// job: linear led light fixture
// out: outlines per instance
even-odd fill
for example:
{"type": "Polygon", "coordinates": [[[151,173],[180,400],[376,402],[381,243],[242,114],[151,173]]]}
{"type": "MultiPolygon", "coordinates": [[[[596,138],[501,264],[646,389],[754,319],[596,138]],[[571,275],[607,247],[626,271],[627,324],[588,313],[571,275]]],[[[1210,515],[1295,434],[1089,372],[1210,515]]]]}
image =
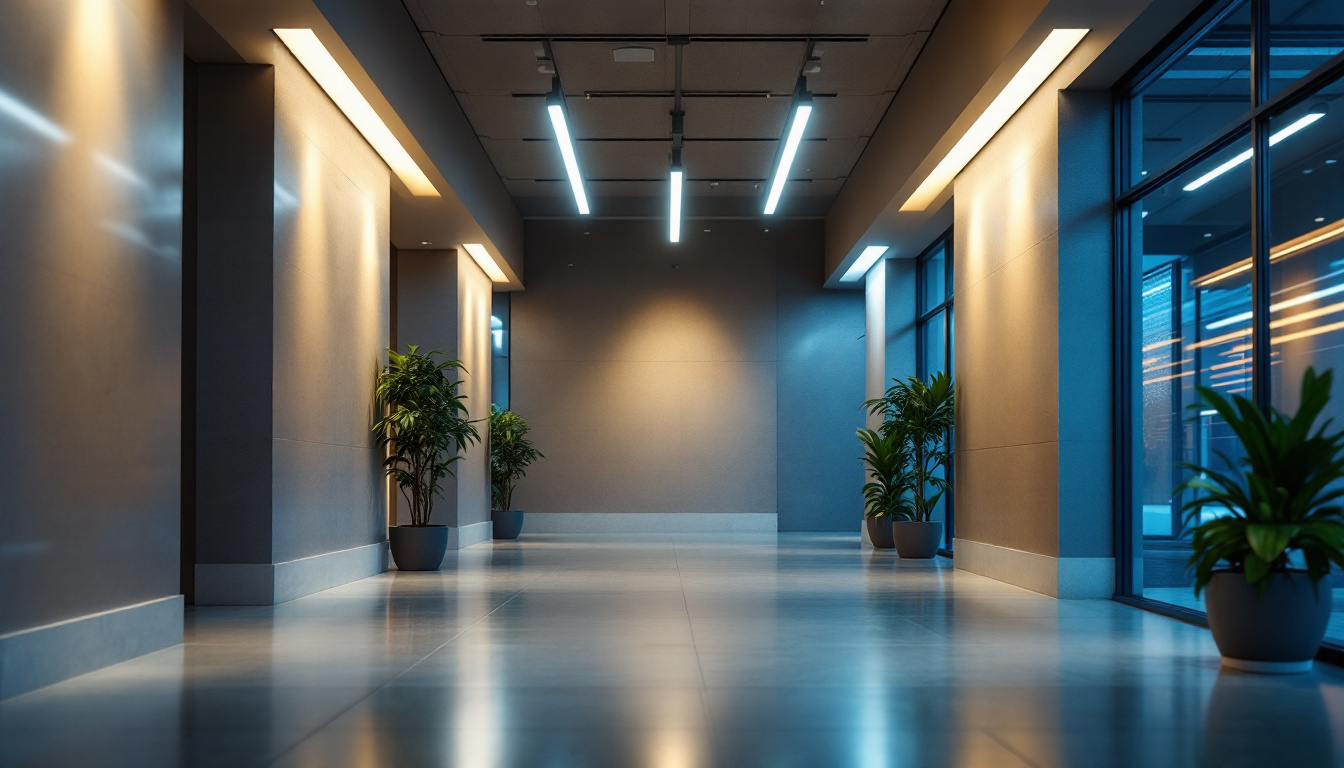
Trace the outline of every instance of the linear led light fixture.
{"type": "Polygon", "coordinates": [[[800,78],[794,97],[792,116],[782,152],[770,187],[764,211],[766,215],[774,214],[787,179],[813,108],[812,96],[806,89],[805,78],[800,78]]]}
{"type": "Polygon", "coordinates": [[[680,239],[681,225],[681,217],[684,171],[679,162],[674,162],[670,171],[670,204],[669,227],[669,242],[678,243],[680,239]]]}
{"type": "Polygon", "coordinates": [[[900,211],[925,211],[941,193],[1059,66],[1090,30],[1086,29],[1054,29],[1033,53],[984,111],[904,203],[900,206],[900,211]]]}
{"type": "Polygon", "coordinates": [[[574,146],[567,126],[563,94],[558,77],[554,77],[552,90],[547,99],[547,110],[562,156],[562,157],[580,215],[588,215],[590,211],[578,165],[574,146]]]}
{"type": "Polygon", "coordinates": [[[508,282],[508,278],[503,272],[482,244],[474,243],[464,243],[463,247],[494,283],[508,282]]]}
{"type": "Polygon", "coordinates": [[[414,196],[437,197],[441,194],[391,131],[311,29],[274,29],[273,30],[291,52],[414,196]]]}
{"type": "Polygon", "coordinates": [[[840,279],[840,282],[854,282],[864,277],[881,256],[889,250],[889,246],[879,245],[872,245],[865,248],[865,249],[840,279]]]}
{"type": "MultiPolygon", "coordinates": [[[[1186,192],[1195,191],[1220,176],[1248,161],[1253,157],[1254,153],[1253,149],[1247,149],[1199,177],[1182,188],[1186,192]]],[[[1326,113],[1322,109],[1318,111],[1313,111],[1271,135],[1268,142],[1271,147],[1312,124],[1323,117],[1326,113]]]]}

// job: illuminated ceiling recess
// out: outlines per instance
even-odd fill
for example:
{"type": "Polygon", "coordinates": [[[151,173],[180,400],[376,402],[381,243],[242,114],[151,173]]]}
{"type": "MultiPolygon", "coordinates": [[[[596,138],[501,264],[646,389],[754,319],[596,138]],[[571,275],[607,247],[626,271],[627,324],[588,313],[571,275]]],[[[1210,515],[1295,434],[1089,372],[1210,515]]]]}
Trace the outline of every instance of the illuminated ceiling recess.
{"type": "Polygon", "coordinates": [[[563,95],[558,77],[554,77],[552,91],[547,98],[547,109],[573,193],[579,213],[587,216],[590,211],[583,184],[572,139],[567,127],[563,95]]]}
{"type": "Polygon", "coordinates": [[[441,197],[440,193],[354,84],[311,29],[275,29],[274,32],[415,197],[441,197]]]}
{"type": "Polygon", "coordinates": [[[841,282],[854,282],[862,279],[882,255],[886,253],[889,247],[882,245],[871,245],[866,248],[840,279],[841,282]]]}
{"type": "Polygon", "coordinates": [[[811,95],[806,89],[804,80],[800,78],[799,87],[794,97],[793,112],[783,150],[770,187],[764,211],[767,216],[773,214],[776,209],[813,108],[811,95]]]}
{"type": "Polygon", "coordinates": [[[498,283],[508,282],[508,279],[492,257],[482,244],[474,243],[464,243],[463,247],[493,282],[498,283]]]}
{"type": "Polygon", "coordinates": [[[1073,50],[1089,31],[1088,29],[1055,29],[1047,37],[979,117],[906,201],[900,206],[900,211],[925,211],[951,182],[1053,72],[1073,50]]]}

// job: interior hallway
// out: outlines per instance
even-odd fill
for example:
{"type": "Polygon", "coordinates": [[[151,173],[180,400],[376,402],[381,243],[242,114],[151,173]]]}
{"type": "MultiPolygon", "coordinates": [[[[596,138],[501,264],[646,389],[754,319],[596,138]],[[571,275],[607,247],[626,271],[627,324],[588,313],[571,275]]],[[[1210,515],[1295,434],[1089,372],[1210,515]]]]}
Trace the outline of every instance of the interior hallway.
{"type": "Polygon", "coordinates": [[[394,571],[274,607],[188,609],[185,644],[0,703],[0,765],[101,766],[588,766],[687,768],[702,766],[1019,766],[1336,765],[1344,758],[1344,671],[1322,664],[1310,675],[1275,677],[1222,672],[1208,631],[1109,601],[1059,601],[950,567],[948,560],[899,562],[890,552],[858,551],[852,536],[821,534],[701,536],[543,536],[452,552],[440,572],[403,574],[394,571]]]}

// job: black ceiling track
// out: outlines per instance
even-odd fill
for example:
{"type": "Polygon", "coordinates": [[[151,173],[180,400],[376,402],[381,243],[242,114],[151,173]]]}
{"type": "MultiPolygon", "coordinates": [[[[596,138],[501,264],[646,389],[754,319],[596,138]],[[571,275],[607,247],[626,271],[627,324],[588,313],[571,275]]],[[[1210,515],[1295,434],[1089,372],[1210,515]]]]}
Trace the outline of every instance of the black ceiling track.
{"type": "MultiPolygon", "coordinates": [[[[762,99],[777,98],[787,99],[792,97],[793,93],[774,93],[767,91],[684,91],[681,95],[685,98],[758,98],[762,99]]],[[[590,99],[603,98],[673,98],[675,94],[671,91],[642,91],[592,91],[566,95],[590,99]]],[[[549,93],[517,92],[510,94],[513,98],[545,98],[549,93]]],[[[811,94],[814,98],[836,98],[839,93],[829,93],[815,92],[811,94]]]]}
{"type": "Polygon", "coordinates": [[[482,34],[479,39],[484,42],[603,43],[653,43],[676,44],[703,42],[710,43],[783,42],[817,43],[826,42],[868,42],[870,36],[866,34],[796,35],[762,34],[684,35],[680,36],[656,35],[543,35],[482,34]]]}

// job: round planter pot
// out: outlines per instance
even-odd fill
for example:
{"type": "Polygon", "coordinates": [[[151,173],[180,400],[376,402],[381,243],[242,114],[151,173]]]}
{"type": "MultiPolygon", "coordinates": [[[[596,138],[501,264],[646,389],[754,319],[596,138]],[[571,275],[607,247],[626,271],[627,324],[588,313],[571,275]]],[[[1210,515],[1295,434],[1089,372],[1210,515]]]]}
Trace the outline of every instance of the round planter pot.
{"type": "Polygon", "coordinates": [[[449,527],[440,525],[428,526],[403,526],[389,527],[389,538],[392,556],[397,568],[402,571],[433,571],[439,569],[446,553],[449,535],[449,527]]]}
{"type": "Polygon", "coordinates": [[[936,556],[942,539],[942,522],[929,522],[897,521],[892,523],[892,533],[898,555],[903,559],[928,559],[936,556]]]}
{"type": "Polygon", "coordinates": [[[492,510],[491,515],[493,534],[493,538],[497,540],[512,540],[517,539],[521,532],[524,519],[524,510],[510,510],[506,511],[492,510]]]}
{"type": "Polygon", "coordinates": [[[891,549],[895,546],[892,535],[892,524],[889,517],[879,518],[865,518],[869,539],[875,549],[891,549]]]}
{"type": "Polygon", "coordinates": [[[1263,595],[1240,572],[1216,571],[1204,591],[1209,625],[1225,666],[1242,671],[1275,674],[1290,674],[1310,671],[1313,659],[1325,635],[1332,608],[1332,593],[1328,583],[1313,585],[1307,573],[1299,571],[1273,574],[1263,595]]]}

